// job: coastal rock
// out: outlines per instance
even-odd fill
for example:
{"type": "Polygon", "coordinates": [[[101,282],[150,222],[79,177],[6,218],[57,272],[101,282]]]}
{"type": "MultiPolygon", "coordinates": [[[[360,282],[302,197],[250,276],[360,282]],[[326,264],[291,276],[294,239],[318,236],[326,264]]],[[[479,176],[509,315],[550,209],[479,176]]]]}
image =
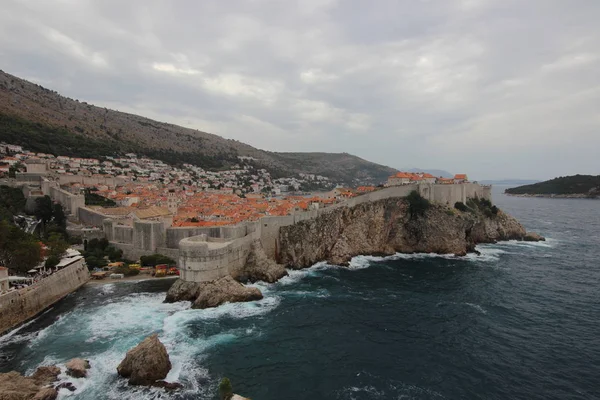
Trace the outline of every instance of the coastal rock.
{"type": "Polygon", "coordinates": [[[171,368],[171,363],[165,347],[159,340],[157,335],[153,334],[145,339],[135,347],[127,352],[126,356],[117,368],[118,374],[129,379],[129,384],[136,385],[153,385],[156,381],[164,379],[167,375],[171,368]]]}
{"type": "Polygon", "coordinates": [[[31,377],[39,386],[43,386],[51,384],[58,381],[58,376],[61,372],[60,368],[56,366],[42,366],[37,369],[31,377]]]}
{"type": "Polygon", "coordinates": [[[216,280],[205,282],[186,282],[180,279],[177,280],[168,291],[165,301],[168,303],[178,301],[193,301],[192,308],[200,309],[216,307],[227,302],[242,302],[259,300],[263,298],[262,294],[259,289],[251,287],[247,287],[240,283],[230,276],[227,276],[216,280]]]}
{"type": "Polygon", "coordinates": [[[233,394],[233,395],[230,400],[251,400],[248,398],[244,397],[237,394],[233,394]]]}
{"type": "Polygon", "coordinates": [[[504,240],[521,240],[526,234],[525,228],[513,217],[499,210],[496,216],[490,217],[480,216],[475,222],[469,234],[470,239],[474,244],[481,243],[493,243],[504,240]]]}
{"type": "Polygon", "coordinates": [[[67,369],[67,374],[73,377],[78,378],[82,378],[87,377],[87,371],[90,367],[90,361],[79,358],[75,358],[64,364],[67,369]]]}
{"type": "Polygon", "coordinates": [[[524,237],[523,240],[525,241],[534,242],[545,241],[546,239],[540,235],[536,233],[532,232],[528,232],[524,237]]]}
{"type": "Polygon", "coordinates": [[[267,257],[262,246],[258,240],[257,240],[252,243],[250,251],[245,264],[243,268],[232,273],[232,277],[238,281],[243,282],[251,281],[250,282],[262,281],[272,283],[277,281],[288,274],[284,266],[279,264],[267,257]]]}
{"type": "Polygon", "coordinates": [[[73,392],[77,389],[76,388],[71,382],[63,382],[61,383],[55,387],[56,390],[65,389],[70,391],[73,392]]]}
{"type": "Polygon", "coordinates": [[[197,282],[188,282],[181,279],[177,279],[171,286],[168,291],[166,297],[164,301],[166,303],[172,303],[182,301],[189,301],[193,302],[198,296],[200,288],[197,282]]]}
{"type": "Polygon", "coordinates": [[[57,399],[58,395],[58,391],[54,388],[50,387],[45,387],[38,391],[32,400],[53,400],[57,399]]]}
{"type": "Polygon", "coordinates": [[[388,198],[351,207],[340,207],[315,218],[280,228],[279,240],[279,262],[292,268],[306,268],[320,261],[338,265],[347,265],[351,258],[357,255],[391,255],[397,253],[430,253],[464,255],[474,250],[477,243],[492,243],[499,240],[522,240],[527,232],[516,219],[500,211],[489,217],[478,211],[462,212],[434,202],[423,215],[411,217],[408,202],[402,198],[388,198]]]}
{"type": "Polygon", "coordinates": [[[0,400],[55,400],[58,395],[58,391],[54,388],[44,386],[55,382],[60,371],[58,367],[52,366],[50,367],[40,367],[32,376],[26,377],[15,371],[0,374],[0,400]]]}
{"type": "Polygon", "coordinates": [[[155,387],[163,388],[167,390],[177,390],[183,388],[183,385],[177,382],[168,382],[161,380],[153,383],[152,386],[155,387]]]}
{"type": "Polygon", "coordinates": [[[259,300],[263,298],[262,294],[259,289],[245,286],[235,280],[231,276],[227,276],[214,281],[197,283],[199,287],[198,296],[193,303],[192,308],[201,309],[216,307],[227,302],[233,303],[238,302],[243,302],[259,300]]]}
{"type": "Polygon", "coordinates": [[[19,373],[14,371],[0,374],[0,400],[28,400],[33,399],[36,394],[40,391],[40,387],[33,378],[25,377],[19,373]]]}

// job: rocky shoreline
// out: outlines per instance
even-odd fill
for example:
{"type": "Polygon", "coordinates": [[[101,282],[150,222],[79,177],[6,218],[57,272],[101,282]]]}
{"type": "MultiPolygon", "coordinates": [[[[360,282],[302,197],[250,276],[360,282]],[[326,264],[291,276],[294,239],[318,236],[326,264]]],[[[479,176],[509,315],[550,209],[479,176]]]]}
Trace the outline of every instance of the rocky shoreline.
{"type": "Polygon", "coordinates": [[[586,194],[519,194],[505,193],[506,195],[514,197],[538,198],[545,198],[568,199],[592,199],[599,200],[600,198],[599,196],[586,194]]]}
{"type": "Polygon", "coordinates": [[[165,302],[192,301],[192,308],[205,308],[216,307],[227,302],[239,302],[261,300],[262,294],[257,288],[244,286],[240,282],[254,282],[260,280],[272,283],[287,275],[285,268],[296,269],[308,268],[318,262],[324,261],[330,264],[346,266],[353,257],[360,255],[390,256],[399,253],[435,253],[462,256],[474,251],[477,244],[508,240],[541,241],[546,239],[537,234],[529,232],[513,217],[488,204],[478,208],[469,208],[463,211],[440,204],[429,204],[421,215],[411,214],[411,206],[406,198],[388,198],[351,207],[342,207],[314,218],[280,228],[277,260],[271,260],[265,254],[259,241],[254,242],[245,267],[229,276],[208,282],[186,282],[178,279],[168,291],[165,302]]]}

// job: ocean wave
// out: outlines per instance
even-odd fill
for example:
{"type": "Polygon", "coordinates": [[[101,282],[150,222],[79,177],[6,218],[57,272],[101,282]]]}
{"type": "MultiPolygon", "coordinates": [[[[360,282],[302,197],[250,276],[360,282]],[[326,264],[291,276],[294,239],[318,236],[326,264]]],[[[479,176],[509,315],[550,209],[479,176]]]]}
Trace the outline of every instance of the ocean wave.
{"type": "Polygon", "coordinates": [[[411,399],[416,397],[421,398],[426,395],[426,398],[435,398],[444,399],[443,395],[430,389],[395,381],[390,381],[382,384],[380,388],[373,385],[355,386],[346,387],[336,392],[336,398],[343,400],[349,400],[386,399],[411,399]]]}
{"type": "Polygon", "coordinates": [[[560,241],[558,239],[550,238],[545,238],[547,240],[538,242],[533,242],[513,240],[500,242],[495,245],[499,246],[512,246],[534,248],[554,248],[560,245],[560,241]]]}
{"type": "Polygon", "coordinates": [[[301,290],[293,291],[286,291],[286,295],[289,296],[304,297],[325,298],[330,297],[331,295],[329,291],[325,289],[318,289],[316,290],[310,291],[306,290],[306,291],[301,290]]]}
{"type": "MultiPolygon", "coordinates": [[[[17,343],[29,340],[36,336],[38,332],[33,332],[26,334],[19,334],[22,330],[36,322],[41,316],[41,315],[29,321],[10,331],[4,335],[0,337],[0,345],[2,346],[14,343],[17,343]]],[[[42,315],[50,311],[50,310],[45,311],[42,315]]]]}
{"type": "Polygon", "coordinates": [[[352,386],[344,388],[337,393],[337,398],[347,400],[362,399],[366,398],[373,399],[380,399],[389,398],[386,394],[385,390],[379,390],[373,386],[368,385],[364,386],[352,386]]]}
{"type": "Polygon", "coordinates": [[[217,319],[225,317],[240,319],[267,314],[279,306],[281,299],[279,296],[265,296],[262,300],[250,302],[236,303],[226,303],[218,307],[200,310],[188,310],[197,313],[197,318],[206,320],[217,319]]]}
{"type": "Polygon", "coordinates": [[[475,303],[465,302],[441,302],[436,304],[437,307],[439,307],[447,305],[453,305],[466,306],[470,307],[479,312],[482,314],[486,315],[488,312],[480,305],[475,303]]]}

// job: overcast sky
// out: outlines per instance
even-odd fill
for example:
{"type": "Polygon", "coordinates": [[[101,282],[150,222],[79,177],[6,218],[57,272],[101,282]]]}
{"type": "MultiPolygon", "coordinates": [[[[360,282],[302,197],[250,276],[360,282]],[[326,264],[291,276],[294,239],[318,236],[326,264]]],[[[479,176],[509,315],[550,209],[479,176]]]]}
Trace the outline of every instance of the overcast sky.
{"type": "Polygon", "coordinates": [[[177,0],[2,0],[0,19],[0,69],[84,101],[233,138],[267,150],[348,152],[395,168],[418,167],[464,172],[477,179],[544,178],[577,173],[600,174],[600,0],[337,0],[177,0]]]}

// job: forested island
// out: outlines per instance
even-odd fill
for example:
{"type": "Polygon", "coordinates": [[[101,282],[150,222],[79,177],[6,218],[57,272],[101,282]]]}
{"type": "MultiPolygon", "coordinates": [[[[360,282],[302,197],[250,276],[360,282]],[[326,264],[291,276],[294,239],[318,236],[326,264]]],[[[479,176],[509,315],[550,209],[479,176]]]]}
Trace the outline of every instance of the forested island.
{"type": "Polygon", "coordinates": [[[573,198],[600,198],[600,175],[596,176],[592,175],[579,175],[559,177],[547,181],[506,189],[505,193],[510,195],[523,196],[546,197],[573,198]]]}

